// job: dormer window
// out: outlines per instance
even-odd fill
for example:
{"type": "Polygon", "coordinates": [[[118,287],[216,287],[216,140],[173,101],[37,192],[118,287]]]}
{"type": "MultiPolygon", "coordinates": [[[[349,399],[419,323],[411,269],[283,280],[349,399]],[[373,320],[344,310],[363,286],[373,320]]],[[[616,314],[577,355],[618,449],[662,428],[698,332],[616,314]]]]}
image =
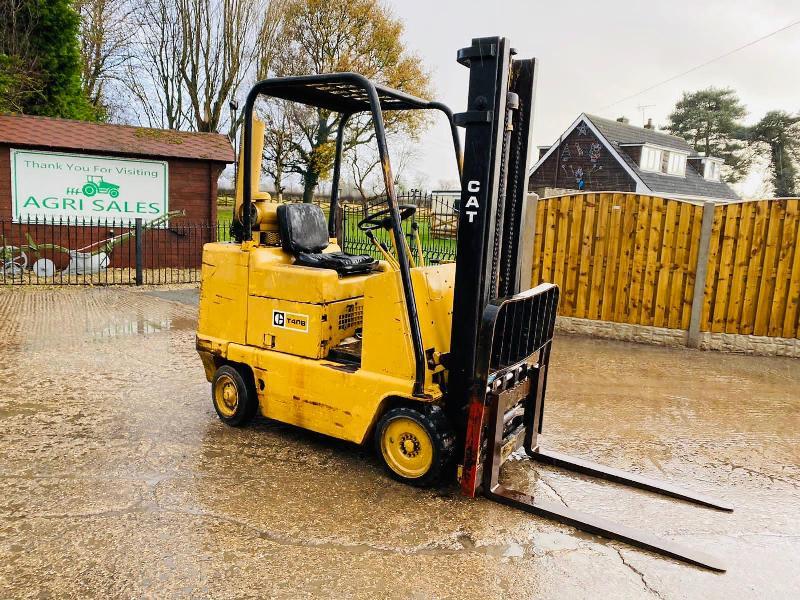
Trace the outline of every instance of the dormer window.
{"type": "Polygon", "coordinates": [[[713,181],[720,181],[722,160],[714,158],[705,158],[703,161],[704,170],[703,175],[706,180],[713,181]]]}
{"type": "Polygon", "coordinates": [[[685,177],[686,169],[686,163],[687,155],[679,152],[669,152],[668,155],[667,170],[667,174],[685,177]]]}
{"type": "Polygon", "coordinates": [[[662,163],[662,155],[663,151],[659,148],[646,145],[642,147],[640,164],[640,168],[645,171],[660,172],[662,163]]]}
{"type": "Polygon", "coordinates": [[[640,165],[641,170],[650,172],[661,173],[681,177],[685,177],[686,167],[686,161],[688,153],[655,146],[648,144],[643,144],[641,148],[640,165]]]}

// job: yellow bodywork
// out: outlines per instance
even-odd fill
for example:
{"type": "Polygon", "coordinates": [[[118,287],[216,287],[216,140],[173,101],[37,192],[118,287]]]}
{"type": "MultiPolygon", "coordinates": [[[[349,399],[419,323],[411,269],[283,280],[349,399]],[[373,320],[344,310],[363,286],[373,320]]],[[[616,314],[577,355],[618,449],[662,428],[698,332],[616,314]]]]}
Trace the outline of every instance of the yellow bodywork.
{"type": "MultiPolygon", "coordinates": [[[[283,248],[248,243],[210,243],[204,246],[197,344],[209,382],[219,365],[236,362],[252,368],[260,410],[263,416],[357,443],[363,443],[382,412],[399,399],[415,402],[439,402],[443,394],[438,382],[443,367],[428,359],[423,397],[413,396],[414,357],[400,273],[384,261],[374,273],[341,277],[335,271],[292,265],[292,257],[283,248]],[[359,329],[363,328],[360,366],[331,359],[331,350],[359,329]]],[[[426,357],[430,358],[449,351],[455,264],[412,268],[412,280],[426,357]]],[[[340,250],[333,242],[326,251],[340,250]]]]}

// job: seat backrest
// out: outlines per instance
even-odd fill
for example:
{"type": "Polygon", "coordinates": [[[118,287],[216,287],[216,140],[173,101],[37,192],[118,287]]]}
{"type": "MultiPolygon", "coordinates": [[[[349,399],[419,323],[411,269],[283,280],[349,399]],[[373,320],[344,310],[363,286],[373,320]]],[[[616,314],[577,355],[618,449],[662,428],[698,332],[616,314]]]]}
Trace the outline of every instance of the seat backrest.
{"type": "Polygon", "coordinates": [[[282,246],[284,250],[294,253],[319,253],[329,245],[329,238],[324,213],[319,206],[307,203],[298,203],[294,204],[283,204],[276,208],[282,246]]]}

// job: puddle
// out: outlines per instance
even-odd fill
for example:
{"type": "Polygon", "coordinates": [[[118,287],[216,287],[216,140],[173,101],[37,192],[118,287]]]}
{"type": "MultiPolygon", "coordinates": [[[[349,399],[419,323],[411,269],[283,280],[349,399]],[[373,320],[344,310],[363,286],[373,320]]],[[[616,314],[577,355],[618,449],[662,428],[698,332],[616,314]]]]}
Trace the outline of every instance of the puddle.
{"type": "Polygon", "coordinates": [[[171,330],[179,331],[192,330],[196,327],[196,320],[185,318],[167,318],[159,320],[150,318],[140,314],[136,319],[122,320],[117,320],[100,327],[87,323],[87,333],[93,338],[109,338],[142,335],[149,335],[171,330]]]}

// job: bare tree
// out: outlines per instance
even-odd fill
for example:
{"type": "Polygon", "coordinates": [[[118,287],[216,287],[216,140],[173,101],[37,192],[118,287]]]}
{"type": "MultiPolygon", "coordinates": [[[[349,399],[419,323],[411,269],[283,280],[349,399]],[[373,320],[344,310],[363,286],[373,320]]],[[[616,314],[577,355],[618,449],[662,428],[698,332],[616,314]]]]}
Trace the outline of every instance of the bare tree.
{"type": "Polygon", "coordinates": [[[256,38],[260,28],[258,18],[264,7],[263,3],[250,0],[178,0],[179,14],[181,19],[182,47],[180,61],[181,75],[186,89],[192,127],[198,131],[210,132],[219,130],[227,102],[238,89],[257,57],[256,38]]]}
{"type": "Polygon", "coordinates": [[[132,16],[135,5],[132,0],[77,0],[75,7],[81,17],[80,34],[82,65],[81,79],[84,92],[90,103],[107,117],[113,116],[114,106],[109,87],[123,79],[125,65],[130,58],[131,37],[134,25],[132,16]]]}
{"type": "Polygon", "coordinates": [[[152,127],[160,127],[172,129],[185,129],[189,124],[186,112],[180,62],[183,45],[182,32],[177,6],[171,0],[136,0],[138,3],[135,10],[135,36],[132,42],[132,56],[125,66],[123,77],[124,85],[130,92],[137,106],[137,119],[152,127]]]}
{"type": "Polygon", "coordinates": [[[256,40],[257,64],[256,79],[260,80],[268,77],[273,68],[274,61],[279,48],[279,34],[287,12],[288,0],[270,0],[263,17],[256,40]]]}
{"type": "MultiPolygon", "coordinates": [[[[402,41],[403,25],[377,0],[287,0],[277,39],[280,48],[274,53],[273,68],[276,75],[294,75],[343,71],[355,71],[380,82],[422,96],[429,95],[429,75],[421,68],[419,59],[407,51],[402,41]]],[[[310,201],[319,182],[328,176],[335,152],[333,137],[338,125],[338,115],[322,108],[292,112],[299,135],[293,140],[294,156],[291,169],[303,179],[305,201],[310,201]]],[[[424,117],[417,111],[395,111],[385,115],[387,131],[405,130],[412,137],[422,126],[424,117]]],[[[356,119],[349,126],[345,149],[374,141],[374,131],[368,119],[356,119]]]]}
{"type": "MultiPolygon", "coordinates": [[[[380,168],[380,162],[377,150],[374,144],[355,144],[347,154],[347,164],[349,168],[350,182],[361,197],[365,206],[369,202],[378,198],[385,194],[384,182],[380,168]]],[[[416,141],[407,139],[404,135],[392,135],[388,141],[390,146],[393,171],[393,183],[398,186],[408,167],[418,155],[416,141]]]]}
{"type": "MultiPolygon", "coordinates": [[[[176,129],[188,129],[207,132],[218,131],[225,125],[227,102],[236,97],[244,81],[254,75],[257,61],[265,58],[265,51],[259,46],[262,40],[274,34],[267,21],[275,17],[265,0],[130,0],[136,3],[137,24],[132,58],[126,70],[125,82],[150,124],[176,129]]],[[[236,124],[230,124],[233,133],[236,124]]]]}
{"type": "Polygon", "coordinates": [[[280,101],[267,103],[261,115],[265,123],[265,140],[263,156],[262,170],[272,179],[277,198],[281,200],[286,189],[286,179],[290,172],[290,165],[293,154],[293,143],[296,133],[293,127],[293,122],[288,112],[290,108],[286,102],[280,101]]]}

